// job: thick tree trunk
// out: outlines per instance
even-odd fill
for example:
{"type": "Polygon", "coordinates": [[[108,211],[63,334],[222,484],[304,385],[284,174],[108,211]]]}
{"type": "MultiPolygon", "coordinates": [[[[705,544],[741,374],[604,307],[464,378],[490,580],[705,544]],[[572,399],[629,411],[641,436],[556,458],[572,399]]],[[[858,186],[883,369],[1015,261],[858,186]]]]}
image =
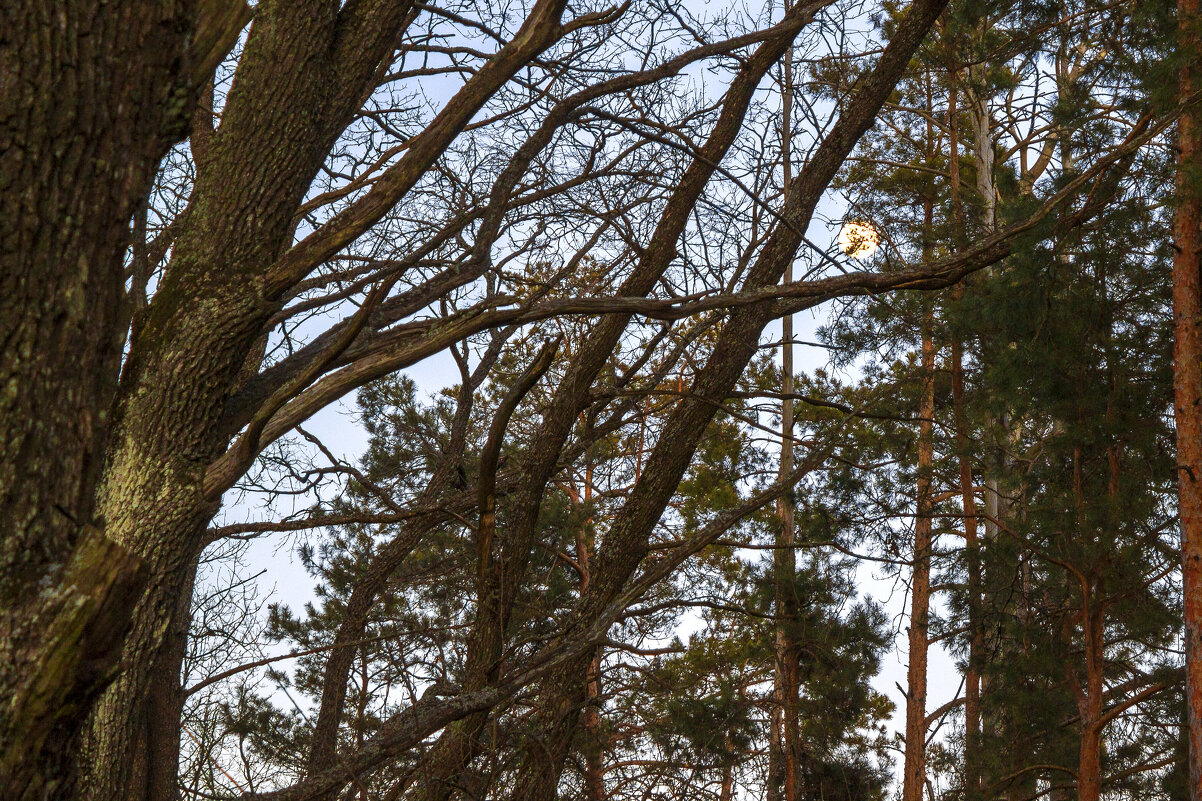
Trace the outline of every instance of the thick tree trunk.
{"type": "Polygon", "coordinates": [[[279,300],[266,297],[263,274],[290,241],[294,215],[327,151],[359,98],[359,87],[371,74],[370,68],[346,71],[347,84],[335,92],[325,73],[336,65],[311,54],[333,50],[335,6],[323,0],[310,0],[305,6],[265,4],[257,12],[220,125],[200,162],[188,217],[175,243],[173,256],[131,347],[109,445],[109,459],[98,494],[108,535],[143,559],[150,573],[123,656],[124,672],[107,691],[92,721],[87,744],[86,797],[94,800],[159,799],[158,790],[174,795],[174,780],[156,776],[151,766],[168,762],[149,733],[175,728],[166,711],[153,705],[157,689],[178,682],[182,652],[172,637],[187,626],[186,603],[205,530],[220,502],[207,494],[204,483],[207,467],[226,449],[226,437],[218,429],[225,405],[279,300]],[[315,114],[315,92],[329,101],[315,114]]]}
{"type": "Polygon", "coordinates": [[[95,509],[95,488],[101,473],[129,308],[125,297],[124,259],[133,213],[145,199],[159,158],[185,133],[195,90],[231,45],[246,16],[244,4],[201,0],[170,2],[72,0],[5,4],[0,12],[0,206],[0,452],[0,692],[0,783],[9,798],[69,796],[77,769],[74,749],[89,706],[113,673],[144,572],[135,556],[113,539],[95,509]]]}
{"type": "Polygon", "coordinates": [[[934,371],[935,348],[932,339],[932,316],[928,311],[922,325],[921,361],[922,389],[918,443],[918,469],[909,635],[908,686],[906,701],[906,726],[902,801],[922,801],[925,785],[925,757],[928,642],[932,537],[931,488],[933,461],[934,371]]]}
{"type": "Polygon", "coordinates": [[[1101,774],[1100,757],[1101,743],[1100,732],[1095,726],[1087,726],[1082,730],[1078,768],[1078,801],[1098,801],[1101,794],[1101,787],[1100,778],[1101,774]]]}
{"type": "MultiPolygon", "coordinates": [[[[1175,248],[1173,267],[1174,357],[1174,388],[1185,623],[1184,635],[1187,672],[1186,694],[1189,730],[1189,789],[1191,801],[1202,801],[1202,279],[1199,274],[1202,245],[1199,229],[1202,224],[1202,189],[1198,184],[1202,161],[1202,120],[1195,105],[1184,111],[1178,123],[1177,205],[1174,228],[1175,248]]],[[[1198,27],[1202,20],[1198,0],[1178,0],[1179,48],[1183,55],[1179,89],[1183,98],[1194,94],[1202,83],[1198,74],[1201,51],[1198,27]]]]}
{"type": "Polygon", "coordinates": [[[552,691],[539,694],[540,711],[536,719],[537,729],[523,746],[523,759],[518,771],[511,797],[512,801],[557,801],[558,789],[564,766],[571,751],[587,697],[587,686],[584,680],[589,671],[593,658],[586,656],[566,665],[564,669],[553,676],[556,681],[547,681],[543,687],[552,691]]]}

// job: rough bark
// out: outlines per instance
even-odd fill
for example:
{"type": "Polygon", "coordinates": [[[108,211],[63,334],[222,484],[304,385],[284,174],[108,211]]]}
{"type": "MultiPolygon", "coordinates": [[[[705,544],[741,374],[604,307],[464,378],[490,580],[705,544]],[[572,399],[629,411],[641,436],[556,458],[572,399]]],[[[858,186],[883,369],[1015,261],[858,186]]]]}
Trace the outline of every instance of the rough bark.
{"type": "Polygon", "coordinates": [[[604,778],[604,764],[605,742],[602,730],[601,708],[602,702],[601,669],[601,654],[599,650],[591,660],[586,680],[586,692],[583,724],[585,740],[584,745],[586,798],[590,801],[605,801],[607,796],[604,778]]]}
{"type": "MultiPolygon", "coordinates": [[[[265,292],[264,274],[291,239],[294,215],[330,145],[355,109],[380,60],[391,52],[399,5],[375,19],[394,26],[372,38],[358,31],[353,46],[339,37],[356,28],[354,17],[338,15],[337,3],[313,0],[303,5],[260,4],[218,130],[212,134],[197,174],[190,210],[175,242],[172,259],[130,347],[108,449],[109,460],[97,495],[108,535],[143,559],[149,574],[124,651],[122,675],[107,691],[92,719],[87,743],[86,796],[93,799],[152,798],[174,782],[151,780],[151,764],[167,762],[156,750],[178,735],[177,726],[152,705],[154,686],[178,680],[180,649],[171,647],[171,634],[186,625],[186,606],[180,601],[189,593],[197,554],[219,501],[204,491],[205,469],[226,447],[215,426],[276,304],[265,292]],[[345,84],[332,81],[333,70],[345,84]]],[[[347,8],[367,14],[372,5],[358,4],[347,8]]]]}
{"type": "Polygon", "coordinates": [[[332,0],[312,0],[304,4],[260,4],[218,129],[207,143],[187,219],[176,242],[172,261],[133,344],[101,499],[115,536],[145,555],[151,570],[151,583],[137,610],[134,635],[126,649],[128,669],[108,694],[91,727],[89,793],[93,798],[144,797],[149,789],[134,781],[149,758],[131,733],[143,730],[151,711],[144,702],[155,676],[178,674],[178,665],[164,647],[163,634],[176,623],[177,601],[190,577],[190,565],[220,494],[257,453],[259,420],[253,420],[232,450],[224,453],[230,432],[218,424],[264,326],[306,272],[380,218],[414,184],[494,93],[565,30],[558,22],[563,3],[540,1],[515,38],[480,68],[362,199],[318,233],[285,252],[299,205],[329,149],[354,114],[403,33],[412,5],[381,0],[341,4],[332,0]],[[213,463],[219,458],[233,467],[213,478],[213,463]]]}
{"type": "MultiPolygon", "coordinates": [[[[1202,169],[1202,121],[1194,105],[1183,112],[1178,124],[1177,205],[1174,224],[1175,253],[1173,263],[1174,387],[1181,549],[1185,621],[1184,636],[1187,672],[1186,694],[1189,732],[1189,790],[1191,801],[1202,801],[1202,278],[1199,273],[1202,244],[1202,191],[1198,185],[1202,169]]],[[[1199,90],[1200,18],[1198,0],[1178,0],[1179,48],[1183,56],[1179,92],[1184,99],[1199,90]]]]}
{"type": "Polygon", "coordinates": [[[108,535],[95,507],[95,488],[102,469],[127,317],[123,263],[133,213],[142,202],[161,155],[185,133],[196,91],[229,48],[247,16],[244,3],[197,0],[174,2],[94,1],[7,3],[0,12],[0,212],[0,466],[0,697],[0,782],[13,798],[69,796],[77,768],[73,745],[94,696],[111,677],[144,571],[136,558],[108,535]]]}
{"type": "Polygon", "coordinates": [[[587,675],[588,667],[582,672],[575,665],[572,670],[573,684],[558,689],[553,696],[544,696],[544,707],[538,719],[541,727],[536,740],[527,740],[526,752],[516,782],[511,801],[556,801],[561,777],[587,697],[587,688],[584,679],[587,675]]]}

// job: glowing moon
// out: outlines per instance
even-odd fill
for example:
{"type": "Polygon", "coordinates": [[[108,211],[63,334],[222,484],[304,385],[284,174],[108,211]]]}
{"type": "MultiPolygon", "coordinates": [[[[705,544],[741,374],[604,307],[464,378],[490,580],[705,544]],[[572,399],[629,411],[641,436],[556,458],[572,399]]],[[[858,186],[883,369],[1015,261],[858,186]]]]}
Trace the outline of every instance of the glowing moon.
{"type": "Polygon", "coordinates": [[[868,257],[877,249],[879,242],[879,236],[873,227],[867,223],[853,222],[849,221],[843,225],[838,238],[838,243],[842,251],[850,257],[860,259],[868,257]]]}

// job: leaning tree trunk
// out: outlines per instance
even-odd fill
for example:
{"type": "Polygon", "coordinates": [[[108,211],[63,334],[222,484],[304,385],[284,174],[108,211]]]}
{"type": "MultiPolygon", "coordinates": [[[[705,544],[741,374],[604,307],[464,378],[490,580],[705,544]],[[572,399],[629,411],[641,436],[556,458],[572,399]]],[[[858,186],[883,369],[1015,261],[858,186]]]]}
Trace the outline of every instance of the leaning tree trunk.
{"type": "MultiPolygon", "coordinates": [[[[1185,625],[1184,633],[1187,671],[1186,693],[1189,734],[1189,796],[1192,801],[1202,801],[1202,280],[1199,275],[1201,242],[1199,228],[1202,224],[1202,191],[1197,184],[1202,163],[1202,120],[1195,105],[1184,110],[1178,124],[1177,205],[1174,230],[1175,252],[1173,265],[1174,363],[1174,388],[1185,625]]],[[[1184,54],[1180,78],[1180,95],[1186,99],[1199,89],[1199,0],[1178,0],[1179,48],[1184,54]]]]}
{"type": "Polygon", "coordinates": [[[173,246],[173,257],[131,343],[98,499],[110,538],[137,554],[147,567],[148,584],[136,608],[119,678],[108,688],[93,717],[86,742],[86,797],[93,799],[155,799],[174,796],[174,779],[152,771],[154,764],[168,770],[179,737],[178,718],[155,703],[172,681],[178,684],[182,652],[177,635],[187,627],[188,600],[205,529],[220,504],[205,489],[206,469],[224,450],[229,437],[218,424],[267,320],[282,301],[268,296],[263,275],[290,241],[295,213],[334,138],[359,101],[359,89],[375,67],[345,71],[346,84],[335,92],[325,73],[336,65],[311,54],[334,51],[336,25],[326,0],[310,0],[302,13],[301,4],[260,5],[218,128],[199,160],[188,216],[173,246]]]}
{"type": "MultiPolygon", "coordinates": [[[[776,315],[771,304],[760,304],[734,310],[727,321],[703,367],[698,372],[686,396],[667,419],[640,480],[612,520],[603,551],[596,558],[590,591],[581,600],[576,623],[583,627],[598,616],[630,580],[648,552],[650,535],[685,473],[699,441],[721,403],[728,396],[758,349],[759,337],[776,315]]],[[[915,0],[873,70],[858,81],[846,109],[816,149],[782,204],[781,223],[772,232],[742,285],[745,291],[773,287],[784,277],[786,266],[794,257],[819,199],[843,161],[872,122],[926,34],[948,3],[944,0],[915,0]]],[[[559,743],[574,735],[589,660],[588,655],[569,661],[539,684],[544,715],[555,724],[559,743]]],[[[530,778],[537,792],[520,798],[550,797],[561,772],[565,749],[558,765],[551,764],[548,771],[535,764],[518,776],[517,787],[530,778]]],[[[564,637],[576,636],[581,629],[573,628],[564,637]]]]}
{"type": "Polygon", "coordinates": [[[184,134],[195,88],[207,79],[245,21],[246,5],[222,0],[138,0],[5,3],[0,14],[0,166],[0,450],[0,697],[0,783],[9,798],[70,796],[78,765],[74,750],[87,710],[113,673],[143,574],[137,558],[113,539],[95,509],[95,487],[101,473],[128,314],[125,296],[124,260],[133,214],[145,200],[159,158],[184,134]]]}
{"type": "MultiPolygon", "coordinates": [[[[611,314],[600,318],[570,366],[546,412],[523,469],[523,485],[516,493],[498,557],[481,577],[477,594],[477,615],[466,648],[464,690],[488,686],[495,676],[510,615],[534,542],[543,493],[557,466],[557,456],[582,410],[591,400],[588,390],[612,354],[629,321],[630,314],[611,314]]],[[[733,143],[761,79],[784,53],[792,38],[813,15],[794,12],[794,26],[760,46],[731,82],[719,116],[697,159],[692,161],[679,180],[634,271],[621,285],[620,295],[639,296],[649,293],[675,257],[677,242],[713,172],[733,143]]],[[[446,728],[417,771],[426,801],[443,801],[478,752],[478,736],[487,722],[488,712],[478,712],[446,728]]],[[[544,681],[540,697],[555,698],[561,693],[572,693],[587,667],[583,665],[544,681]]],[[[553,773],[542,769],[544,784],[553,773]]],[[[558,768],[552,777],[558,781],[558,768]]]]}

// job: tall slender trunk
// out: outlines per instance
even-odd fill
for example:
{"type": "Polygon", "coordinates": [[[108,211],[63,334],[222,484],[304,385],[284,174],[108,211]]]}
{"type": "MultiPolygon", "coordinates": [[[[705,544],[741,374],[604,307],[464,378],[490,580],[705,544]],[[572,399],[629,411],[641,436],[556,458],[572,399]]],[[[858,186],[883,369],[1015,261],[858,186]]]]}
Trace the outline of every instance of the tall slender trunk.
{"type": "MultiPolygon", "coordinates": [[[[1199,228],[1202,224],[1202,191],[1197,184],[1202,161],[1202,120],[1195,105],[1185,110],[1178,122],[1177,206],[1174,224],[1175,252],[1173,266],[1174,362],[1174,390],[1185,627],[1184,632],[1187,674],[1186,692],[1189,733],[1189,791],[1191,801],[1202,801],[1202,280],[1199,275],[1201,242],[1199,228]]],[[[1198,26],[1202,21],[1198,0],[1178,0],[1179,48],[1184,54],[1180,77],[1180,93],[1183,98],[1194,94],[1202,83],[1198,75],[1200,46],[1198,26]]]]}
{"type": "MultiPolygon", "coordinates": [[[[969,644],[965,678],[965,733],[964,766],[965,796],[971,801],[975,801],[980,788],[980,738],[981,700],[980,665],[983,646],[983,636],[980,623],[980,551],[966,406],[962,339],[957,333],[951,340],[951,356],[952,402],[958,460],[967,580],[969,644]]],[[[960,178],[957,69],[950,70],[948,109],[950,202],[952,206],[953,241],[957,251],[964,247],[965,237],[960,178]]],[[[964,287],[962,282],[954,290],[954,300],[963,298],[964,287]]]]}
{"type": "Polygon", "coordinates": [[[723,766],[719,797],[719,801],[732,801],[734,785],[733,776],[733,767],[728,763],[723,766]]]}
{"type": "MultiPolygon", "coordinates": [[[[973,153],[979,209],[979,226],[987,236],[997,229],[997,189],[994,173],[995,164],[994,135],[983,68],[980,64],[967,67],[967,80],[963,86],[973,142],[973,153]]],[[[999,537],[1001,523],[1008,513],[1002,497],[1002,480],[1008,469],[1005,447],[1010,438],[1008,413],[1004,410],[999,414],[990,414],[985,423],[985,445],[987,449],[982,472],[983,492],[983,544],[996,543],[999,537]]],[[[1014,715],[985,705],[982,701],[979,706],[983,717],[988,713],[991,719],[981,721],[981,730],[993,730],[1007,738],[1015,732],[1014,715]]],[[[1010,782],[1005,796],[1015,801],[1023,797],[1025,783],[1032,775],[1023,773],[1019,781],[1010,782]]],[[[1011,760],[1010,769],[1020,769],[1024,750],[1009,748],[1011,760]]],[[[989,675],[979,675],[980,697],[988,693],[989,675]]],[[[981,573],[982,600],[985,585],[1008,579],[1000,577],[987,577],[981,573]]],[[[985,624],[982,619],[978,624],[982,632],[985,624]]],[[[983,783],[983,777],[978,776],[978,781],[983,783]]],[[[981,618],[985,614],[981,606],[981,618]]]]}
{"type": "MultiPolygon", "coordinates": [[[[982,69],[970,67],[968,71],[969,80],[965,87],[968,111],[973,135],[976,188],[980,205],[980,224],[986,234],[992,233],[997,227],[996,189],[994,181],[994,150],[992,122],[987,99],[984,95],[982,69]]],[[[1000,453],[986,476],[985,513],[985,539],[997,538],[997,522],[1000,518],[999,474],[1002,469],[1000,453]]],[[[1004,428],[1004,420],[998,421],[1004,428]]]]}
{"type": "Polygon", "coordinates": [[[586,695],[583,725],[586,740],[585,745],[585,773],[586,795],[588,801],[604,801],[606,797],[604,778],[604,742],[601,724],[601,654],[599,649],[591,661],[586,681],[586,695]]]}
{"type": "MultiPolygon", "coordinates": [[[[933,340],[934,308],[931,300],[924,298],[921,327],[920,370],[921,389],[917,449],[916,503],[915,513],[907,683],[905,746],[903,773],[902,801],[921,801],[925,787],[927,674],[932,535],[931,499],[932,491],[935,345],[933,340]]],[[[933,240],[934,204],[933,187],[928,187],[922,202],[923,215],[921,244],[923,261],[928,263],[933,257],[933,240]]],[[[927,120],[925,161],[933,162],[937,145],[933,123],[927,120]]],[[[928,108],[934,103],[930,73],[926,72],[926,91],[928,108]]]]}
{"type": "Polygon", "coordinates": [[[1104,657],[1104,626],[1103,613],[1090,589],[1083,587],[1083,621],[1085,660],[1085,685],[1078,688],[1078,711],[1080,718],[1080,740],[1077,772],[1078,776],[1078,801],[1099,801],[1101,793],[1101,750],[1102,746],[1104,691],[1103,677],[1104,657]]]}
{"type": "Polygon", "coordinates": [[[922,801],[925,784],[925,760],[928,642],[932,537],[931,496],[931,481],[933,461],[934,371],[935,350],[931,330],[933,326],[932,314],[928,311],[924,316],[921,350],[922,393],[919,414],[917,498],[916,508],[909,635],[908,682],[902,801],[922,801]]]}
{"type": "MultiPolygon", "coordinates": [[[[774,585],[776,622],[774,688],[777,703],[780,732],[777,743],[780,775],[778,780],[782,801],[796,801],[800,747],[798,712],[799,677],[799,652],[794,640],[799,603],[796,593],[796,558],[795,503],[792,493],[786,493],[777,504],[780,527],[774,552],[774,585]]],[[[790,475],[794,468],[793,436],[794,428],[794,356],[792,315],[782,318],[782,375],[781,442],[778,476],[790,475]]],[[[785,54],[782,66],[781,158],[782,162],[782,193],[788,194],[792,177],[791,123],[793,83],[793,63],[791,47],[785,54]]],[[[794,279],[791,262],[786,268],[782,282],[787,285],[794,279]]]]}
{"type": "Polygon", "coordinates": [[[983,653],[984,639],[981,623],[981,572],[980,543],[976,518],[976,503],[965,407],[965,392],[962,341],[957,337],[951,342],[951,362],[953,413],[955,418],[957,447],[959,451],[959,477],[965,541],[966,571],[966,591],[968,598],[968,654],[965,675],[965,739],[964,770],[966,797],[973,800],[979,791],[981,778],[980,740],[981,732],[981,686],[980,667],[983,653]]]}

